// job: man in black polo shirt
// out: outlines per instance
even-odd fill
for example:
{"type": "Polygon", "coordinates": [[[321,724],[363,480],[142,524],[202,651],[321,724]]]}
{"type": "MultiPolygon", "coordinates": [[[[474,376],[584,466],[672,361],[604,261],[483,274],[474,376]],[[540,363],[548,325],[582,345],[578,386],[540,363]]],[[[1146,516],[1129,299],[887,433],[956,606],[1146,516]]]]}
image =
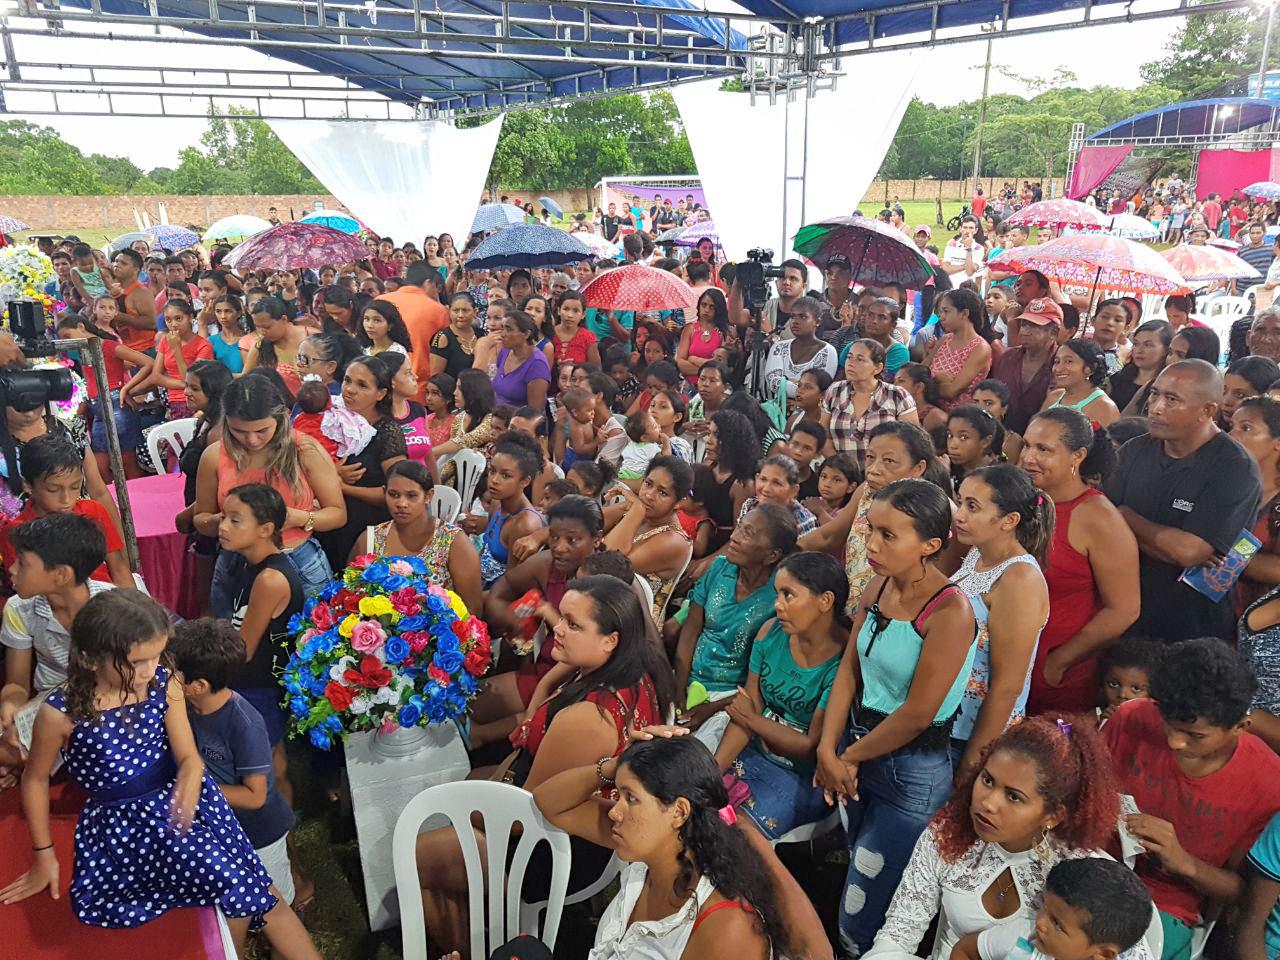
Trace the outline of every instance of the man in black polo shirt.
{"type": "Polygon", "coordinates": [[[1206,636],[1231,637],[1235,631],[1230,597],[1218,604],[1178,580],[1184,570],[1224,556],[1245,529],[1253,525],[1261,497],[1260,475],[1252,456],[1217,428],[1214,421],[1222,394],[1222,378],[1216,368],[1202,360],[1185,360],[1168,365],[1152,384],[1148,406],[1149,435],[1136,438],[1121,447],[1116,468],[1106,482],[1105,493],[1119,509],[1140,543],[1141,615],[1129,632],[1170,641],[1206,636]]]}

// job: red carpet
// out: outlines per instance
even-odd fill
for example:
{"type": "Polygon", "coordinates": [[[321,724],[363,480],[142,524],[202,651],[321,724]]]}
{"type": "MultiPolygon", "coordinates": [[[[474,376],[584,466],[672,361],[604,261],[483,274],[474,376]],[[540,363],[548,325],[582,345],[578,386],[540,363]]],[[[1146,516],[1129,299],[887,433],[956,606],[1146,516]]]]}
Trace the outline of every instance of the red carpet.
{"type": "MultiPolygon", "coordinates": [[[[72,875],[74,826],[85,795],[70,783],[55,784],[51,791],[51,828],[60,866],[61,894],[56,902],[45,892],[13,905],[0,905],[0,956],[33,960],[79,958],[86,960],[138,960],[145,957],[163,957],[167,960],[227,960],[220,943],[216,917],[212,909],[184,909],[172,911],[152,922],[134,929],[112,930],[81,925],[72,912],[68,893],[72,875]]],[[[20,790],[16,788],[0,792],[0,887],[8,884],[31,863],[30,840],[21,807],[20,790]]]]}

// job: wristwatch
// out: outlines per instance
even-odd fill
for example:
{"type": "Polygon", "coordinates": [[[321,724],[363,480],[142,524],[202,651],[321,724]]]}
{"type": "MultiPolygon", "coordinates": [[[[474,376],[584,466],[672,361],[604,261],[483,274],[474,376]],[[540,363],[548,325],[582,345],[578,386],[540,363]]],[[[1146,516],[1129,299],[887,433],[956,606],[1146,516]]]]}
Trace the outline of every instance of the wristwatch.
{"type": "Polygon", "coordinates": [[[308,533],[313,531],[315,527],[315,515],[314,511],[309,511],[305,522],[303,528],[308,533]]]}

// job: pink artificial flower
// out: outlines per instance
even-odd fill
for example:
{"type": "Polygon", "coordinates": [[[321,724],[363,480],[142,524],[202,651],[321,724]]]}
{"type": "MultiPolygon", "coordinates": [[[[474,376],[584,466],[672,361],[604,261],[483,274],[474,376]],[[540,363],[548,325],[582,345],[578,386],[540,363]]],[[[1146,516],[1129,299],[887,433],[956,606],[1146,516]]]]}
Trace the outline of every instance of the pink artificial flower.
{"type": "Polygon", "coordinates": [[[310,640],[321,632],[313,628],[308,628],[298,639],[295,646],[300,649],[310,640]]]}
{"type": "Polygon", "coordinates": [[[438,584],[432,582],[428,587],[428,591],[429,595],[438,597],[443,600],[448,600],[448,595],[446,590],[438,584]]]}
{"type": "Polygon", "coordinates": [[[354,648],[364,653],[371,653],[381,647],[386,640],[386,636],[378,622],[373,620],[362,620],[353,627],[351,642],[354,648]]]}
{"type": "Polygon", "coordinates": [[[407,577],[413,575],[413,569],[407,561],[403,560],[395,560],[388,563],[388,568],[391,574],[395,574],[407,577]]]}
{"type": "Polygon", "coordinates": [[[397,722],[394,715],[388,714],[382,720],[380,731],[384,734],[388,734],[395,730],[397,726],[397,722]]]}
{"type": "Polygon", "coordinates": [[[430,641],[430,634],[426,631],[408,631],[402,634],[402,638],[408,643],[411,651],[415,655],[420,654],[428,645],[430,641]]]}
{"type": "Polygon", "coordinates": [[[333,625],[333,614],[329,607],[324,603],[318,603],[312,611],[312,620],[317,630],[324,631],[329,630],[333,625]]]}
{"type": "Polygon", "coordinates": [[[373,554],[367,554],[354,558],[350,563],[351,567],[362,570],[367,567],[377,559],[377,555],[373,554]]]}
{"type": "Polygon", "coordinates": [[[420,603],[419,596],[413,587],[405,587],[390,594],[389,598],[395,610],[405,616],[410,616],[420,612],[420,603]]]}

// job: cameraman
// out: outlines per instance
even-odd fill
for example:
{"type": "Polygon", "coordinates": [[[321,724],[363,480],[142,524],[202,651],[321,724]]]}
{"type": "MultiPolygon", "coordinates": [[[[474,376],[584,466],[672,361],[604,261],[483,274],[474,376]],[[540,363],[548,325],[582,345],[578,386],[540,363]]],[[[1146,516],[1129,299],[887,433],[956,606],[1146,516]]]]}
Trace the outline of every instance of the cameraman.
{"type": "MultiPolygon", "coordinates": [[[[795,303],[804,293],[807,280],[807,269],[804,263],[797,259],[787,259],[781,265],[782,274],[777,280],[777,296],[769,298],[765,303],[762,311],[761,332],[768,334],[776,332],[780,339],[792,339],[792,334],[788,328],[792,309],[795,303]]],[[[736,280],[729,290],[729,313],[731,318],[738,316],[744,308],[742,301],[741,290],[736,280]]]]}

